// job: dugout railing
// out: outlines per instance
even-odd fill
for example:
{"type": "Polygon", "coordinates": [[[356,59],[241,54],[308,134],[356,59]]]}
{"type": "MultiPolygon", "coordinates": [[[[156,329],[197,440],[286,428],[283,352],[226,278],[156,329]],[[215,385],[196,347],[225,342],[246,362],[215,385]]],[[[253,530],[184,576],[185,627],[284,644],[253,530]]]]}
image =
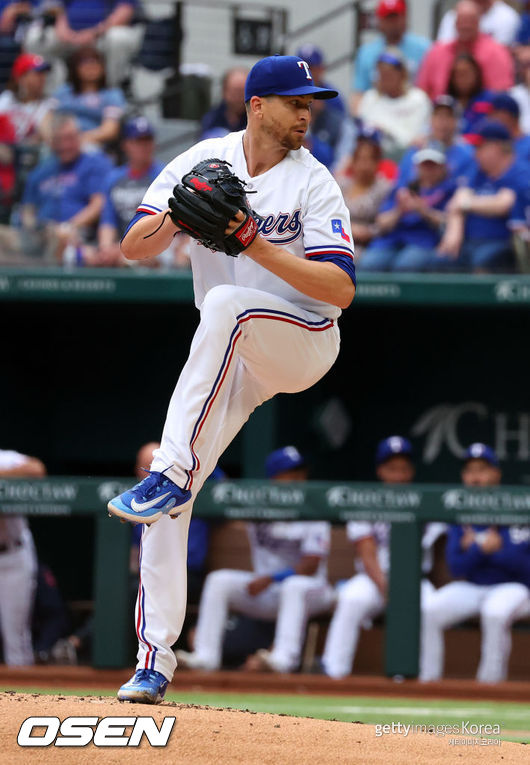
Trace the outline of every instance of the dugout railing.
{"type": "MultiPolygon", "coordinates": [[[[283,484],[249,480],[239,480],[206,484],[195,503],[194,512],[197,516],[214,520],[251,520],[266,521],[325,520],[339,525],[351,520],[392,523],[390,561],[389,599],[386,614],[385,671],[388,676],[416,677],[418,670],[420,611],[421,545],[422,525],[433,520],[462,524],[530,525],[530,488],[507,486],[490,489],[472,489],[460,486],[416,484],[392,487],[374,483],[318,482],[283,484]]],[[[129,577],[130,526],[108,517],[105,506],[110,498],[130,485],[130,479],[56,477],[42,480],[9,479],[0,481],[0,513],[33,516],[64,516],[91,515],[95,518],[96,534],[94,572],[94,626],[93,665],[98,668],[121,668],[129,663],[130,610],[128,593],[129,577]]]]}

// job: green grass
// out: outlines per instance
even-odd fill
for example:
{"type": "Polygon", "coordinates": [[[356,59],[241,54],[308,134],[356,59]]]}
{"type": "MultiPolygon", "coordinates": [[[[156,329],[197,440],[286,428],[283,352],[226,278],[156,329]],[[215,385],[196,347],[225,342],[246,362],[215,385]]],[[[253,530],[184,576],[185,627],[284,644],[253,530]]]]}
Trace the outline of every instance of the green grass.
{"type": "MultiPolygon", "coordinates": [[[[501,726],[501,737],[507,740],[530,742],[530,705],[504,702],[479,702],[464,700],[431,700],[396,697],[325,696],[315,695],[286,695],[192,692],[170,692],[165,698],[171,701],[204,705],[215,707],[228,707],[268,713],[275,713],[324,719],[333,719],[350,722],[357,721],[369,724],[397,723],[435,725],[462,725],[463,721],[501,726]]],[[[23,693],[44,693],[66,695],[105,695],[114,696],[114,691],[91,689],[41,689],[15,688],[23,693]]]]}

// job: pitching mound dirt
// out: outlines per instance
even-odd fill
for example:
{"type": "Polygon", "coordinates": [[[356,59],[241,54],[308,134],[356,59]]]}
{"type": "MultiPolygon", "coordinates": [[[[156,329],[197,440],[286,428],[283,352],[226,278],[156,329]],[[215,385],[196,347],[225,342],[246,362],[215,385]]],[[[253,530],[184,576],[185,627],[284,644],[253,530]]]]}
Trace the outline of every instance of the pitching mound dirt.
{"type": "MultiPolygon", "coordinates": [[[[529,749],[521,744],[505,743],[498,745],[450,745],[449,740],[422,734],[408,736],[392,735],[376,737],[374,726],[227,710],[170,703],[155,706],[124,704],[105,697],[70,697],[8,692],[0,693],[0,761],[6,765],[13,763],[74,763],[80,765],[91,763],[166,763],[189,765],[306,765],[367,765],[383,763],[387,765],[419,765],[463,763],[498,763],[514,765],[530,760],[529,749]],[[97,748],[91,743],[84,747],[19,747],[17,737],[22,721],[31,716],[58,717],[61,721],[70,716],[104,717],[121,716],[133,717],[152,715],[160,728],[165,717],[177,717],[166,748],[153,747],[145,740],[136,748],[97,748]]],[[[44,735],[42,728],[34,733],[44,735]]]]}

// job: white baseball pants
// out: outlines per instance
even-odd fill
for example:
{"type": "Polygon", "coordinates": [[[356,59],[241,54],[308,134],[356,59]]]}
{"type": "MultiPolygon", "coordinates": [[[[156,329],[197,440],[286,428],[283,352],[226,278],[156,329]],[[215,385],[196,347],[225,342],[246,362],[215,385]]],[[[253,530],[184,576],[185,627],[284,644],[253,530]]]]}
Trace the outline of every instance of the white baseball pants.
{"type": "MultiPolygon", "coordinates": [[[[311,387],[329,370],[338,355],[340,338],[336,322],[320,317],[271,294],[249,288],[222,284],[207,293],[201,309],[201,320],[192,342],[189,357],[182,371],[170,403],[160,448],[155,454],[152,468],[165,473],[180,486],[191,490],[193,499],[183,508],[190,510],[197,493],[214,468],[219,458],[257,406],[280,392],[294,393],[311,387]]],[[[185,512],[174,520],[164,517],[143,531],[140,572],[141,577],[136,612],[136,624],[139,641],[138,667],[155,669],[171,679],[177,664],[171,648],[181,631],[186,605],[186,561],[187,537],[190,513],[185,512]]]]}
{"type": "Polygon", "coordinates": [[[201,598],[195,640],[195,653],[208,669],[217,669],[221,666],[223,637],[229,612],[234,611],[265,620],[277,620],[274,642],[271,654],[271,663],[280,672],[294,671],[299,665],[308,618],[329,609],[334,601],[333,588],[326,582],[313,577],[294,575],[279,583],[275,583],[255,597],[248,595],[247,586],[257,575],[252,572],[233,570],[217,570],[208,575],[201,598]]]}
{"type": "MultiPolygon", "coordinates": [[[[338,678],[345,677],[351,673],[362,626],[370,627],[370,622],[384,611],[385,603],[383,596],[372,579],[365,573],[359,573],[339,588],[337,594],[338,602],[329,627],[322,659],[322,664],[325,672],[329,677],[338,678]]],[[[422,580],[421,587],[421,599],[423,604],[434,589],[433,585],[427,580],[422,580]]]]}
{"type": "Polygon", "coordinates": [[[0,554],[0,626],[3,644],[4,660],[7,665],[30,665],[34,663],[31,632],[31,623],[33,603],[36,583],[37,565],[35,549],[29,528],[23,534],[21,546],[0,554]]]}
{"type": "Polygon", "coordinates": [[[525,585],[514,582],[495,585],[478,585],[463,581],[456,581],[446,585],[435,592],[422,609],[421,651],[420,664],[420,680],[425,682],[438,680],[443,675],[444,655],[444,630],[470,618],[480,616],[481,626],[481,656],[477,674],[477,680],[485,683],[495,683],[506,679],[511,648],[511,625],[516,620],[530,615],[530,591],[525,585]]]}

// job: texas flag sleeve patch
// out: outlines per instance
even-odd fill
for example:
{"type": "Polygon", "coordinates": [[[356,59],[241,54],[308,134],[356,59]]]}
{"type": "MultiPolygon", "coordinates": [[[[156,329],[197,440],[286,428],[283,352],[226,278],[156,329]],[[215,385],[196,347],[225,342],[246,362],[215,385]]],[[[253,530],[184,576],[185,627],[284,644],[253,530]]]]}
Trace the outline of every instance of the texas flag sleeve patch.
{"type": "Polygon", "coordinates": [[[340,234],[341,238],[349,243],[350,243],[350,238],[348,234],[344,230],[342,224],[342,220],[338,219],[331,220],[332,232],[335,234],[340,234]]]}

